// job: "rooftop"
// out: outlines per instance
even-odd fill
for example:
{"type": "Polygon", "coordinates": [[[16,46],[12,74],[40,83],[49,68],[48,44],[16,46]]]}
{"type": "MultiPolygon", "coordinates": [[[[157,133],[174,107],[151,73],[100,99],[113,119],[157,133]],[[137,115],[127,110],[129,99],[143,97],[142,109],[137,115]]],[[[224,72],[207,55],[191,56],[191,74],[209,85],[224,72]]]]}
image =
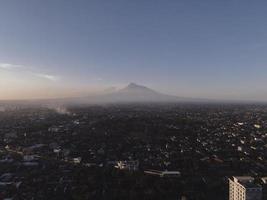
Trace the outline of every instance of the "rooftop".
{"type": "Polygon", "coordinates": [[[234,176],[236,177],[232,177],[232,181],[233,181],[240,184],[246,188],[255,188],[262,187],[254,182],[255,179],[253,177],[249,176],[234,176]]]}

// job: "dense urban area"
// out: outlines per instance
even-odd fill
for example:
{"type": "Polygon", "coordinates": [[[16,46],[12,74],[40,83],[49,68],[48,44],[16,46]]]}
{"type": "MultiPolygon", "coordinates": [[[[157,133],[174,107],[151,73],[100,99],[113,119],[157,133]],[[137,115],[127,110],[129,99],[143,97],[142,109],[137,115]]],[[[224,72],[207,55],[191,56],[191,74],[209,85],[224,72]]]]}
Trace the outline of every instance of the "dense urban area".
{"type": "Polygon", "coordinates": [[[253,179],[253,185],[260,190],[262,199],[266,199],[267,153],[267,105],[209,104],[125,104],[58,107],[16,106],[0,106],[0,199],[27,200],[70,200],[105,199],[119,200],[123,199],[184,200],[230,200],[229,182],[234,177],[243,177],[253,179]]]}

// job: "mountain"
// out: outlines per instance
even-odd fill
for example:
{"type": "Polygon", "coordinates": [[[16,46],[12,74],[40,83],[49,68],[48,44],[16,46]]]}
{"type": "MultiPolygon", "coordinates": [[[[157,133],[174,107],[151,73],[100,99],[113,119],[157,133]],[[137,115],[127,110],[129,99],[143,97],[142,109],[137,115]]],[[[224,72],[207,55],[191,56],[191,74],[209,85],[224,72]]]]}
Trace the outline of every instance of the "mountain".
{"type": "Polygon", "coordinates": [[[151,94],[159,94],[159,93],[147,87],[133,83],[130,83],[129,85],[117,92],[120,93],[126,93],[131,94],[129,93],[133,94],[140,93],[144,95],[151,94]]]}
{"type": "Polygon", "coordinates": [[[138,103],[145,102],[143,103],[150,102],[174,102],[185,101],[185,98],[163,94],[144,86],[133,83],[131,83],[122,89],[113,91],[105,94],[79,98],[79,102],[82,103],[138,103]]]}
{"type": "Polygon", "coordinates": [[[173,96],[162,94],[147,87],[133,83],[130,83],[129,85],[122,89],[108,96],[111,97],[111,96],[113,97],[109,100],[114,99],[115,101],[130,102],[156,102],[169,101],[178,100],[178,98],[173,96]]]}

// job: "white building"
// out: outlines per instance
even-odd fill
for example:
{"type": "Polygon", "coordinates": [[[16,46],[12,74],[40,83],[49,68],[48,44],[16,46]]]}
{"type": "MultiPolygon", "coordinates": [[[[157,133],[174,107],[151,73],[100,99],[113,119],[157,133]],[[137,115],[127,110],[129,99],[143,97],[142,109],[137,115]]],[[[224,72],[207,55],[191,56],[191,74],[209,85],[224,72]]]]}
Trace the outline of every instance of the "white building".
{"type": "Polygon", "coordinates": [[[241,177],[235,177],[229,178],[229,200],[262,200],[262,187],[254,182],[254,178],[249,176],[243,176],[241,177]]]}
{"type": "Polygon", "coordinates": [[[137,171],[139,168],[139,161],[135,160],[136,161],[118,161],[115,166],[115,168],[122,170],[124,170],[137,171]]]}

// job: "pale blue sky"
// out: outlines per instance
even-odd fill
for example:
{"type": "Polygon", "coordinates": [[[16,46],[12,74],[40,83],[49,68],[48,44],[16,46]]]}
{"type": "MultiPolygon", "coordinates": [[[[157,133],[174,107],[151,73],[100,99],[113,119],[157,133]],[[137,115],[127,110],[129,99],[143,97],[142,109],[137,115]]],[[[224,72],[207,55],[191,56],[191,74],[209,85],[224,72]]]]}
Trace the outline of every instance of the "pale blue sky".
{"type": "Polygon", "coordinates": [[[267,0],[133,0],[23,0],[0,0],[0,87],[1,93],[0,98],[18,98],[23,93],[26,97],[40,97],[62,95],[68,96],[77,93],[97,91],[110,86],[121,86],[130,82],[134,82],[146,85],[162,92],[183,96],[228,99],[248,99],[267,100],[267,0]]]}

